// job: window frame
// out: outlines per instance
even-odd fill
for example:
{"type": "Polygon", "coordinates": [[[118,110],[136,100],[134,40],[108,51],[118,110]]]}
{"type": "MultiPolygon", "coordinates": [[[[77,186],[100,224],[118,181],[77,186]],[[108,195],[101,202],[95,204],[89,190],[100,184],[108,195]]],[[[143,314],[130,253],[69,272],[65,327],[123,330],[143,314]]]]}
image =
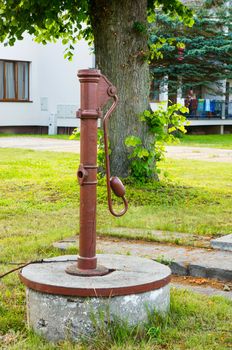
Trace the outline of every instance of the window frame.
{"type": "MultiPolygon", "coordinates": [[[[31,61],[15,60],[5,59],[1,59],[0,57],[0,62],[3,62],[3,98],[0,98],[0,102],[21,102],[25,103],[32,102],[30,99],[30,67],[31,61]],[[18,80],[18,64],[21,63],[27,63],[28,67],[28,80],[27,84],[28,92],[28,98],[26,99],[19,99],[18,96],[19,87],[18,80]],[[14,80],[15,98],[6,98],[6,89],[7,83],[5,63],[13,63],[14,80]]],[[[25,88],[26,84],[24,87],[25,88]]]]}

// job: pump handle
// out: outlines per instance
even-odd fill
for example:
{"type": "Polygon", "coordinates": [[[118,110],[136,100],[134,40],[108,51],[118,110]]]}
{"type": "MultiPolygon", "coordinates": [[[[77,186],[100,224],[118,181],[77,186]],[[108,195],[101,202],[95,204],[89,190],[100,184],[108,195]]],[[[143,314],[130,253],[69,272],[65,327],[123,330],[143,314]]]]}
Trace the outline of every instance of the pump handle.
{"type": "MultiPolygon", "coordinates": [[[[118,177],[111,177],[110,174],[110,162],[109,158],[108,139],[108,121],[111,115],[115,109],[117,105],[118,101],[118,97],[116,94],[116,89],[112,84],[107,91],[110,98],[111,96],[114,100],[113,104],[111,106],[103,118],[103,123],[104,143],[105,151],[106,173],[107,190],[108,198],[108,204],[109,210],[114,217],[119,217],[125,214],[128,208],[128,203],[126,198],[125,197],[125,190],[124,186],[121,181],[118,177]],[[122,198],[124,204],[124,208],[118,213],[115,212],[113,208],[112,200],[111,195],[111,190],[113,191],[115,195],[122,198]]],[[[103,78],[105,79],[104,75],[103,78]]]]}

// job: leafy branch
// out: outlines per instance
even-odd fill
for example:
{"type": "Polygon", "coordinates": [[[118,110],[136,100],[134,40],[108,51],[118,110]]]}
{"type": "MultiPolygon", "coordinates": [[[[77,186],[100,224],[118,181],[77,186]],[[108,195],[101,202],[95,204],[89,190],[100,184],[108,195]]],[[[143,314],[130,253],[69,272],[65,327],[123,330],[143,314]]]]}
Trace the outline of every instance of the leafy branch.
{"type": "Polygon", "coordinates": [[[131,159],[130,168],[130,175],[138,181],[145,182],[152,178],[156,172],[160,172],[156,165],[160,161],[164,158],[165,150],[165,144],[169,143],[178,142],[178,138],[175,136],[175,132],[187,133],[184,124],[186,124],[186,119],[185,114],[188,113],[188,108],[178,103],[167,107],[167,110],[161,103],[156,111],[145,110],[139,117],[141,121],[146,123],[150,132],[153,136],[153,141],[150,145],[149,148],[145,146],[140,138],[133,135],[126,137],[125,144],[129,150],[129,159],[131,159]]]}

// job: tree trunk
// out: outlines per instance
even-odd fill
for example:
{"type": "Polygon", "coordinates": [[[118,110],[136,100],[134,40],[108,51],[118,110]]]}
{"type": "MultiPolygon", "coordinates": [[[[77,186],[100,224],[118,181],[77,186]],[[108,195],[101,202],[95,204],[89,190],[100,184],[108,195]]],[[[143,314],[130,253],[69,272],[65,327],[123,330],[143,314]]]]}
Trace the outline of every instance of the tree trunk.
{"type": "Polygon", "coordinates": [[[117,89],[119,98],[119,104],[110,121],[111,173],[122,177],[128,176],[128,169],[129,165],[128,154],[128,150],[124,143],[127,136],[132,135],[136,135],[142,138],[145,143],[149,143],[149,138],[146,125],[140,122],[138,115],[149,107],[148,99],[149,93],[149,68],[148,64],[144,59],[144,55],[147,51],[147,0],[90,0],[90,14],[94,37],[96,61],[96,67],[102,71],[117,89]]]}
{"type": "Polygon", "coordinates": [[[173,76],[170,75],[169,77],[168,90],[168,106],[170,106],[177,103],[177,96],[178,84],[176,80],[177,78],[173,76]]]}

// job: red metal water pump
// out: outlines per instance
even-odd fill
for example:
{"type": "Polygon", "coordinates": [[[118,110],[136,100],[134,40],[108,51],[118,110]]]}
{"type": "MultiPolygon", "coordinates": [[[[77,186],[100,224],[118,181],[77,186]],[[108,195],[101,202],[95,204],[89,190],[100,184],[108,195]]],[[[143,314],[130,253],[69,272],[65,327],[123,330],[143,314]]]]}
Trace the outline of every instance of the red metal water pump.
{"type": "Polygon", "coordinates": [[[73,275],[90,276],[104,275],[110,272],[106,267],[97,264],[96,249],[96,197],[97,175],[97,139],[98,117],[103,119],[104,142],[105,150],[106,174],[108,201],[109,210],[115,216],[123,216],[127,210],[128,204],[125,195],[125,189],[119,178],[110,176],[110,168],[107,131],[109,118],[117,106],[118,100],[116,93],[116,89],[105,76],[101,74],[100,70],[95,69],[79,70],[78,75],[81,87],[81,99],[80,108],[77,113],[77,117],[81,119],[80,126],[80,163],[77,175],[80,186],[80,223],[79,246],[79,255],[76,264],[67,267],[66,272],[73,275]],[[124,204],[124,208],[121,212],[117,213],[113,209],[111,197],[111,189],[115,195],[122,198],[124,204]],[[112,98],[113,103],[103,118],[102,116],[102,108],[112,98]]]}

